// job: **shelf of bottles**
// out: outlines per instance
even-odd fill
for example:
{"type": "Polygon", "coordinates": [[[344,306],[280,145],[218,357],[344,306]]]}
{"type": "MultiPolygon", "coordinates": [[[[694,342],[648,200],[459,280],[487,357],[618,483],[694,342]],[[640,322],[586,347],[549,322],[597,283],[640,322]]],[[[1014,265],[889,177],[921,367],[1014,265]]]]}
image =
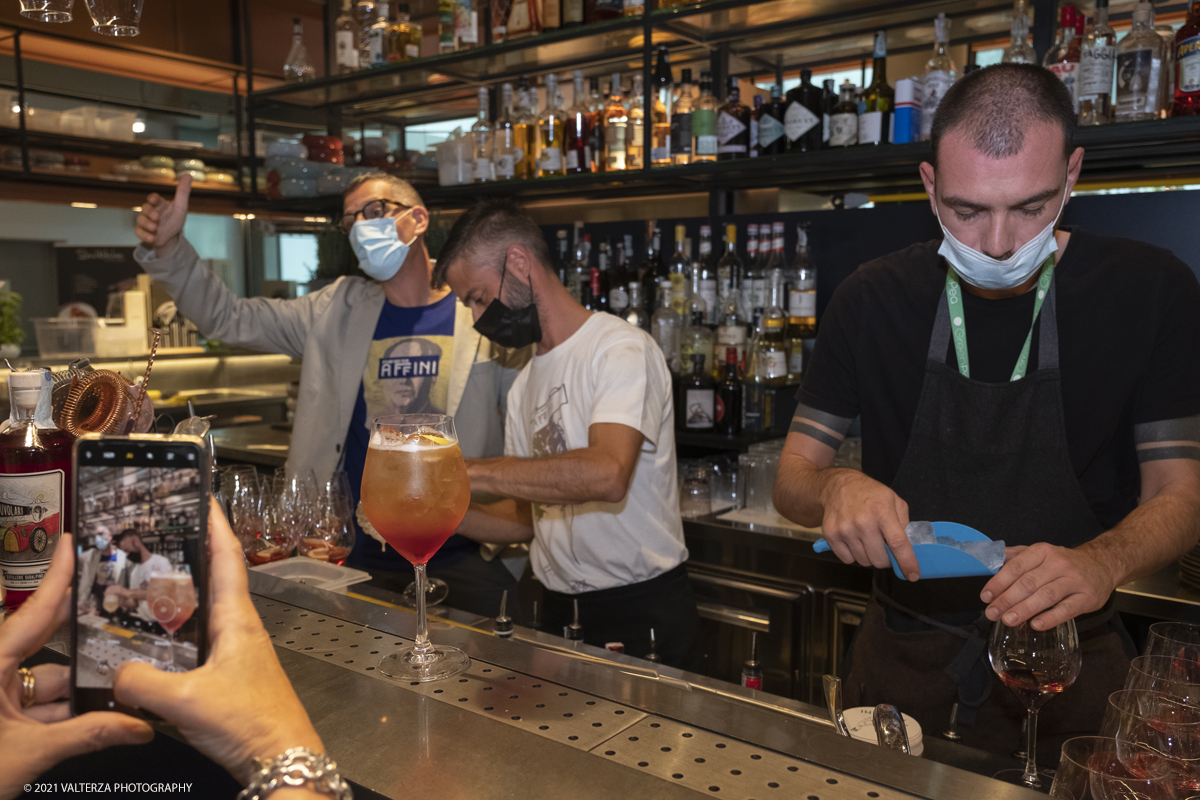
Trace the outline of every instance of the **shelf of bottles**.
{"type": "MultiPolygon", "coordinates": [[[[785,435],[794,407],[794,400],[817,327],[817,273],[809,252],[807,225],[797,225],[795,250],[785,252],[785,222],[777,221],[769,224],[725,225],[715,230],[706,224],[699,226],[699,241],[693,244],[683,224],[674,227],[672,254],[665,251],[663,231],[653,225],[644,257],[635,255],[632,235],[594,244],[582,221],[575,224],[573,236],[567,229],[557,230],[552,254],[559,277],[572,296],[591,311],[611,313],[649,332],[658,344],[673,375],[676,425],[680,431],[724,437],[727,448],[738,449],[756,439],[785,435]]],[[[722,440],[688,440],[701,446],[720,445],[722,440]]]]}
{"type": "MultiPolygon", "coordinates": [[[[801,83],[785,93],[777,82],[766,99],[756,92],[751,105],[742,102],[740,80],[716,83],[703,62],[674,57],[682,52],[660,42],[652,52],[653,69],[617,70],[602,78],[595,65],[575,70],[564,86],[554,71],[544,75],[541,90],[525,77],[474,88],[479,118],[469,133],[470,162],[459,184],[422,190],[430,204],[463,204],[483,194],[514,194],[529,198],[567,194],[589,196],[695,192],[761,186],[786,186],[818,193],[919,188],[915,166],[928,157],[929,126],[940,99],[962,72],[948,54],[954,20],[945,11],[921,23],[933,47],[922,76],[888,82],[889,41],[914,38],[917,9],[890,10],[900,28],[876,31],[871,40],[872,79],[866,87],[813,81],[810,69],[801,70],[801,83]]],[[[1187,23],[1178,32],[1154,22],[1154,6],[1148,2],[1132,3],[1132,30],[1118,43],[1107,20],[1107,2],[1097,0],[1090,25],[1072,4],[1061,7],[1057,38],[1042,62],[1070,87],[1081,118],[1076,142],[1088,149],[1084,178],[1124,179],[1180,175],[1200,169],[1200,65],[1200,14],[1193,3],[1187,23]]],[[[702,22],[705,14],[740,14],[745,30],[771,23],[792,0],[754,4],[719,0],[680,9],[658,9],[644,18],[619,18],[597,23],[599,31],[632,31],[638,19],[702,22]]],[[[976,31],[1006,22],[1011,39],[1004,61],[1035,62],[1029,41],[1030,11],[1024,0],[1004,1],[1005,16],[987,2],[945,4],[955,13],[967,14],[960,5],[990,14],[972,26],[976,31]]],[[[843,30],[879,4],[857,2],[822,21],[838,48],[864,35],[843,30]]],[[[311,83],[313,92],[351,92],[357,81],[400,81],[401,71],[311,83]]],[[[565,29],[545,40],[571,42],[581,34],[565,29]]],[[[503,47],[529,48],[520,42],[476,48],[481,53],[503,47]]],[[[291,87],[278,93],[302,93],[310,89],[291,87]]],[[[460,52],[443,56],[465,64],[460,52]]]]}
{"type": "MultiPolygon", "coordinates": [[[[142,468],[136,470],[118,471],[109,478],[110,489],[105,492],[80,491],[84,506],[80,511],[97,525],[108,527],[112,536],[126,529],[136,530],[148,548],[155,552],[172,550],[178,543],[173,533],[194,528],[200,512],[199,476],[192,470],[178,470],[167,472],[154,468],[142,468]]],[[[86,483],[87,478],[82,478],[80,483],[86,483]]]]}

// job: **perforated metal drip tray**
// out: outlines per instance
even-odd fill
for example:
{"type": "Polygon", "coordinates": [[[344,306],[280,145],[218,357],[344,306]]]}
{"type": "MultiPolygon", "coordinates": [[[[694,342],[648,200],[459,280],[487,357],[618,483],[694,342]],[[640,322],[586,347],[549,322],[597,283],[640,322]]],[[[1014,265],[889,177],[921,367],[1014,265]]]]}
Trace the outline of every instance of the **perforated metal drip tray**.
{"type": "Polygon", "coordinates": [[[829,800],[913,797],[904,793],[760,747],[654,715],[577,690],[476,660],[467,672],[456,678],[430,683],[392,681],[377,672],[378,660],[409,641],[400,637],[331,616],[325,616],[286,603],[256,596],[254,601],[265,626],[276,645],[409,690],[535,734],[710,796],[754,800],[773,797],[790,800],[829,800]]]}

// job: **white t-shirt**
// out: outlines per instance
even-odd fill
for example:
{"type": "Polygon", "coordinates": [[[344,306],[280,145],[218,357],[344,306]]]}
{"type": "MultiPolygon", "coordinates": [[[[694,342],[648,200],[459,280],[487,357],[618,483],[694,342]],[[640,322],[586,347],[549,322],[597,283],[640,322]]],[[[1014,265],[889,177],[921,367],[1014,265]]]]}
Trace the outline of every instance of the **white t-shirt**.
{"type": "Polygon", "coordinates": [[[672,569],[687,559],[678,502],[671,378],[661,351],[649,334],[609,314],[596,313],[571,337],[544,355],[536,355],[518,375],[509,393],[505,454],[520,457],[543,457],[588,446],[589,427],[596,423],[620,423],[640,431],[645,438],[626,498],[620,503],[592,502],[571,506],[533,504],[534,537],[530,559],[536,576],[549,589],[571,595],[646,581],[672,569]]]}
{"type": "MultiPolygon", "coordinates": [[[[153,554],[141,563],[133,565],[130,571],[129,590],[142,590],[146,589],[151,578],[170,575],[174,570],[168,558],[158,554],[153,554]]],[[[154,621],[155,619],[145,599],[138,602],[137,615],[148,621],[154,621]]]]}

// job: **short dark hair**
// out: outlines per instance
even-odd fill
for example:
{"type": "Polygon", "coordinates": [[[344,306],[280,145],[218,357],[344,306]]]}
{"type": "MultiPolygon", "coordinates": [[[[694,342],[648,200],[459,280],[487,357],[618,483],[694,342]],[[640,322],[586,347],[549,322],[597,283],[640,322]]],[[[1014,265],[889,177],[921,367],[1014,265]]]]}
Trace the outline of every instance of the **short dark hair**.
{"type": "Polygon", "coordinates": [[[485,251],[505,250],[509,245],[518,244],[526,248],[545,269],[551,269],[550,251],[540,228],[529,213],[513,200],[505,198],[490,198],[477,201],[460,216],[449,232],[445,243],[439,253],[432,275],[431,284],[436,289],[445,285],[446,271],[459,258],[478,256],[485,251]]]}
{"type": "Polygon", "coordinates": [[[127,528],[119,532],[113,539],[113,545],[119,545],[121,541],[130,536],[137,536],[140,542],[140,535],[135,529],[127,528]]]}
{"type": "Polygon", "coordinates": [[[1076,114],[1070,92],[1059,78],[1043,67],[1031,64],[1001,63],[969,73],[953,84],[943,97],[934,115],[931,131],[932,162],[936,168],[939,145],[944,135],[961,128],[976,150],[996,159],[1009,157],[1020,152],[1024,144],[1024,132],[1033,122],[1052,122],[1062,127],[1064,156],[1069,158],[1073,148],[1076,114]]]}
{"type": "Polygon", "coordinates": [[[344,198],[365,183],[377,181],[387,184],[391,189],[392,199],[410,208],[425,206],[419,194],[410,183],[391,174],[382,172],[370,172],[355,176],[345,187],[342,193],[344,198]]]}

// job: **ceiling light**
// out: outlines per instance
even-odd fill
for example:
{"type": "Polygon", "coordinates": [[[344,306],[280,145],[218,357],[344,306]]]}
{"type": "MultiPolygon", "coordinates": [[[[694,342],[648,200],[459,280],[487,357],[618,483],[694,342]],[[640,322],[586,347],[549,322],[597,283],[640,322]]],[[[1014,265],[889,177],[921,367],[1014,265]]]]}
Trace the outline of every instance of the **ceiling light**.
{"type": "Polygon", "coordinates": [[[135,133],[141,133],[145,132],[146,128],[146,124],[139,116],[132,124],[132,131],[135,133]]]}
{"type": "Polygon", "coordinates": [[[94,209],[98,207],[98,205],[94,203],[72,202],[70,207],[77,208],[85,208],[94,209]]]}
{"type": "Polygon", "coordinates": [[[17,103],[13,103],[10,111],[14,114],[19,114],[21,110],[21,106],[17,103]]]}

